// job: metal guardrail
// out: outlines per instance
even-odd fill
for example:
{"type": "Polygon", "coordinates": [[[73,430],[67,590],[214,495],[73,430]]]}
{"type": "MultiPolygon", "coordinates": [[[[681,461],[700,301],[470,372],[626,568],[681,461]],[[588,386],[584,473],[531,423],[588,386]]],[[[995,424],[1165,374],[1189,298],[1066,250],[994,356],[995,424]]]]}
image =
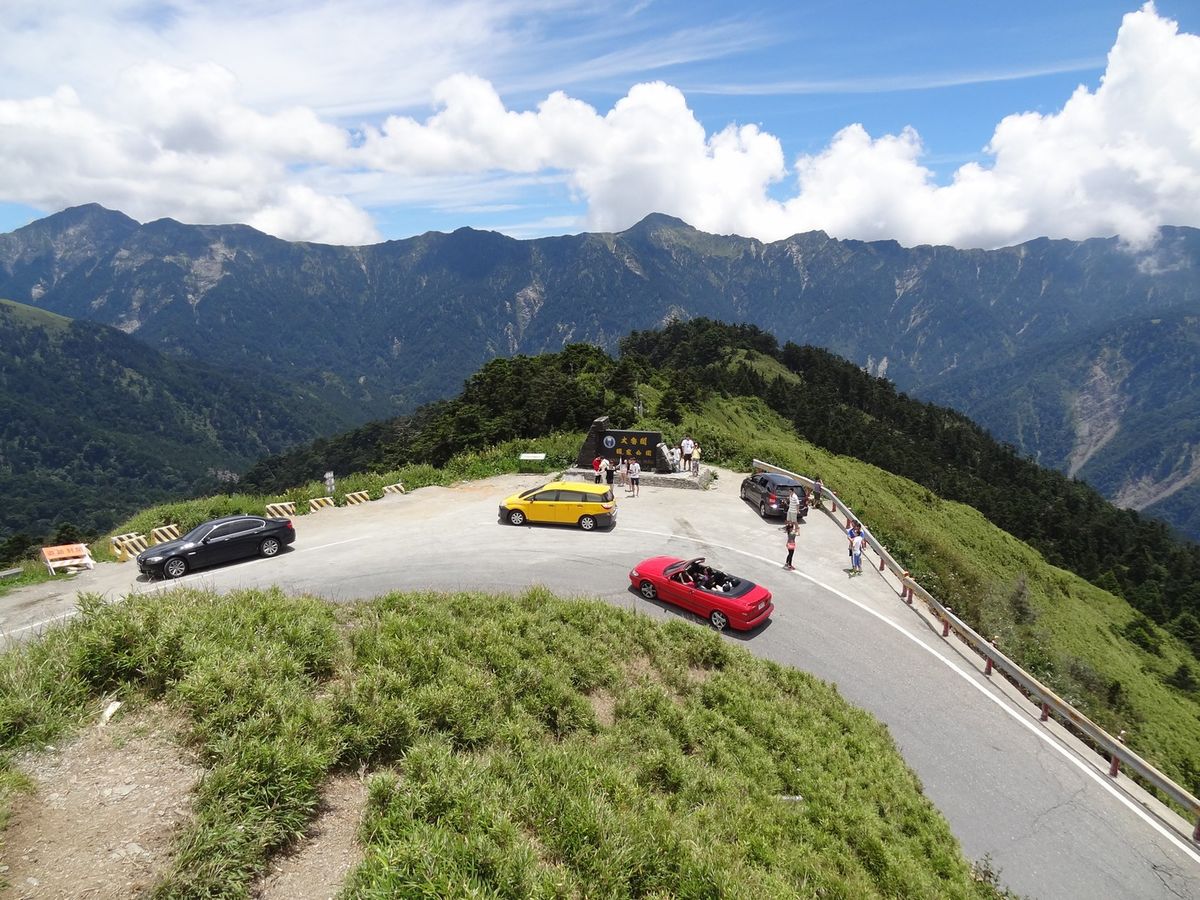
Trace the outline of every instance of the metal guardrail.
{"type": "MultiPolygon", "coordinates": [[[[985,659],[985,675],[997,668],[1022,691],[1041,706],[1041,721],[1046,721],[1051,714],[1058,716],[1110,758],[1109,776],[1117,778],[1121,764],[1197,818],[1192,840],[1200,842],[1200,800],[1124,745],[1119,738],[1109,734],[1019,666],[919,585],[863,524],[865,543],[881,558],[880,569],[888,568],[900,582],[904,599],[911,604],[913,596],[919,596],[943,624],[943,637],[948,637],[951,631],[985,659]]],[[[755,469],[785,475],[811,488],[814,480],[755,458],[751,463],[755,469]]],[[[863,522],[834,492],[824,485],[822,500],[831,499],[835,511],[854,521],[863,522]]]]}

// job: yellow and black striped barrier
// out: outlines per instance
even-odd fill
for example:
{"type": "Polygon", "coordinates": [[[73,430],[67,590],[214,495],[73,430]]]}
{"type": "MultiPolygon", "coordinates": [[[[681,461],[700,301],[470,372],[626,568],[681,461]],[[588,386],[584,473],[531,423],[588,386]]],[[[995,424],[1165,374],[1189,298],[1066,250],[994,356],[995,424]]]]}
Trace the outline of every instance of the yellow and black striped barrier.
{"type": "Polygon", "coordinates": [[[308,499],[310,511],[315,512],[322,508],[332,508],[336,505],[332,497],[326,496],[308,499]]]}
{"type": "Polygon", "coordinates": [[[364,490],[348,493],[344,496],[348,505],[357,505],[371,501],[369,492],[364,490]]]}
{"type": "Polygon", "coordinates": [[[151,543],[156,544],[178,539],[182,536],[178,524],[170,524],[153,529],[151,533],[151,543]]]}
{"type": "Polygon", "coordinates": [[[111,551],[116,557],[118,561],[124,561],[126,557],[123,544],[126,539],[136,537],[138,533],[125,533],[127,534],[116,535],[112,536],[110,540],[111,551]]]}
{"type": "Polygon", "coordinates": [[[402,483],[396,483],[394,484],[384,486],[383,491],[384,494],[405,494],[406,491],[402,483]]]}
{"type": "Polygon", "coordinates": [[[112,546],[119,562],[134,558],[137,554],[149,548],[150,543],[146,536],[138,533],[132,533],[112,537],[112,546]]]}
{"type": "Polygon", "coordinates": [[[270,503],[266,505],[265,509],[267,517],[274,517],[281,518],[295,515],[296,505],[294,501],[285,501],[287,502],[270,503]]]}

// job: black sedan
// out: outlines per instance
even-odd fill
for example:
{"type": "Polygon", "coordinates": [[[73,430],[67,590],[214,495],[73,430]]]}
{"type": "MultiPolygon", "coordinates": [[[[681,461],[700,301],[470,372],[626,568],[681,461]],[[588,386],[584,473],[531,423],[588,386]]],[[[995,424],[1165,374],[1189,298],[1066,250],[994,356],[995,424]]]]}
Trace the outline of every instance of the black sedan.
{"type": "Polygon", "coordinates": [[[137,556],[138,569],[143,574],[173,579],[181,577],[190,570],[252,556],[273,557],[296,539],[292,522],[288,519],[240,515],[220,518],[199,525],[179,539],[162,543],[150,548],[137,556]]]}
{"type": "Polygon", "coordinates": [[[807,514],[807,494],[804,486],[788,476],[767,472],[760,472],[747,477],[743,481],[741,487],[741,498],[755,506],[761,516],[785,516],[791,489],[795,488],[800,497],[801,505],[798,519],[803,520],[807,514]]]}

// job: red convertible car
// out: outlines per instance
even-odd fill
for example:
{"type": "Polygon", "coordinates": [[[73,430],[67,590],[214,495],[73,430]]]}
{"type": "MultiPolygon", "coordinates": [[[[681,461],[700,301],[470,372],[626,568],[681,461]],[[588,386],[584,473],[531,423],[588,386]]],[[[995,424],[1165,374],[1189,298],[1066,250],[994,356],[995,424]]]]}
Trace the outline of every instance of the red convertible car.
{"type": "Polygon", "coordinates": [[[629,573],[631,584],[648,600],[658,599],[680,606],[708,619],[715,628],[722,630],[727,626],[737,630],[750,630],[765,621],[773,613],[772,595],[766,588],[744,579],[710,568],[702,558],[688,560],[662,556],[643,560],[629,573]]]}

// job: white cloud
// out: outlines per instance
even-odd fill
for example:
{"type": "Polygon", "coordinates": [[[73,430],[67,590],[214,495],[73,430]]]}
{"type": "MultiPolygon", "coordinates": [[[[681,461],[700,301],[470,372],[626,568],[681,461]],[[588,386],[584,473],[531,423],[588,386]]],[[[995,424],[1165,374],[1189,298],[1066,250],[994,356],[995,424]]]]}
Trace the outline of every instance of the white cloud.
{"type": "MultiPolygon", "coordinates": [[[[246,222],[286,238],[360,244],[379,237],[365,209],[400,203],[459,210],[520,203],[523,188],[560,189],[584,208],[585,227],[616,231],[655,211],[676,215],[705,230],[774,239],[816,228],[840,237],[991,247],[1043,235],[1076,238],[1119,233],[1132,243],[1146,242],[1159,224],[1200,224],[1200,37],[1183,33],[1149,4],[1124,18],[1099,86],[1078,88],[1055,113],[1019,113],[999,122],[980,162],[967,163],[942,185],[922,162],[930,158],[916,129],[874,137],[859,125],[847,125],[823,150],[788,162],[780,140],[756,124],[734,124],[709,134],[678,89],[660,81],[635,85],[606,112],[557,90],[531,110],[510,109],[487,77],[463,74],[469,50],[494,61],[519,43],[522,28],[534,28],[513,3],[393,4],[379,0],[352,0],[362,17],[349,23],[322,4],[293,17],[298,1],[254,8],[240,31],[215,39],[229,5],[177,0],[151,28],[143,22],[123,41],[118,24],[146,6],[129,0],[99,0],[89,8],[99,32],[89,45],[107,47],[110,78],[90,81],[70,57],[62,64],[67,86],[0,101],[0,199],[48,209],[95,200],[143,219],[165,215],[196,222],[246,222]],[[329,117],[331,110],[376,109],[394,91],[393,110],[412,98],[415,84],[435,105],[427,118],[396,114],[351,129],[329,117]],[[295,53],[268,79],[286,44],[315,49],[323,32],[337,52],[295,53]],[[397,72],[346,94],[360,63],[365,73],[397,72]],[[401,31],[371,43],[362,30],[367,21],[401,31]],[[311,95],[283,85],[293,74],[311,95]]],[[[0,71],[4,76],[63,36],[69,4],[23,2],[0,26],[0,39],[12,39],[0,71]]],[[[747,38],[713,29],[712,55],[747,38]]],[[[603,54],[578,69],[621,67],[620,60],[603,54]]],[[[667,40],[660,52],[669,61],[675,45],[667,40]]],[[[567,222],[558,210],[540,221],[567,222]]]]}
{"type": "Polygon", "coordinates": [[[1044,235],[1077,238],[1118,233],[1134,244],[1147,242],[1160,224],[1200,224],[1200,37],[1182,33],[1150,5],[1125,17],[1100,85],[1094,91],[1082,86],[1053,114],[1021,113],[1000,121],[986,150],[991,164],[968,163],[943,185],[921,163],[926,151],[915,129],[873,138],[859,124],[843,128],[823,151],[795,160],[792,196],[774,199],[789,172],[778,139],[754,126],[732,126],[708,136],[678,90],[663,83],[638,84],[605,115],[558,92],[532,112],[508,111],[489,82],[460,75],[443,83],[436,92],[437,113],[425,121],[395,116],[367,136],[362,152],[372,166],[410,174],[558,169],[586,204],[588,227],[619,230],[652,210],[674,214],[705,230],[775,239],[818,228],[840,237],[991,247],[1044,235]]]}

